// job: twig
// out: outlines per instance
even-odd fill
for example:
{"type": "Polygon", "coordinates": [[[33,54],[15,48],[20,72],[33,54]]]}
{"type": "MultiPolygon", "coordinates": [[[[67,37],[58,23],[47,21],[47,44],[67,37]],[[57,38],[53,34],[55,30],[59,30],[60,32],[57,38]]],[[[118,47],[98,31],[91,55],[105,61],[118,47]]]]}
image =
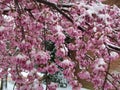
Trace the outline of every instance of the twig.
{"type": "Polygon", "coordinates": [[[107,81],[108,73],[107,72],[109,72],[110,66],[110,62],[109,60],[107,69],[106,73],[105,78],[103,83],[102,90],[104,90],[105,85],[107,81]]]}
{"type": "Polygon", "coordinates": [[[107,78],[108,81],[114,86],[115,90],[118,90],[116,86],[111,82],[113,81],[111,81],[107,78]]]}
{"type": "Polygon", "coordinates": [[[23,10],[28,11],[29,15],[34,19],[36,20],[36,19],[32,13],[31,10],[33,9],[28,9],[26,8],[23,10]]]}
{"type": "MultiPolygon", "coordinates": [[[[104,90],[106,82],[107,82],[108,75],[110,68],[110,63],[111,61],[109,59],[107,69],[105,72],[105,78],[103,83],[102,90],[104,90]]],[[[107,50],[110,55],[109,49],[107,50]]]]}
{"type": "Polygon", "coordinates": [[[15,90],[16,83],[15,81],[13,88],[13,90],[15,90]]]}

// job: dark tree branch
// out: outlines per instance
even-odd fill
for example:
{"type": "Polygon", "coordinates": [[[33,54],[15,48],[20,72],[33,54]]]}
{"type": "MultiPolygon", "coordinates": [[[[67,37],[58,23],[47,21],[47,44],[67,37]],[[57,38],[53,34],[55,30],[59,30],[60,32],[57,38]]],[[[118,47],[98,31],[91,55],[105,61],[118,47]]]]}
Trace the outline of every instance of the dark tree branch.
{"type": "Polygon", "coordinates": [[[3,82],[4,82],[2,77],[1,79],[1,85],[0,90],[3,90],[3,82]]]}
{"type": "Polygon", "coordinates": [[[108,81],[114,86],[115,90],[119,90],[117,88],[112,81],[109,81],[111,80],[107,78],[108,81]]]}
{"type": "Polygon", "coordinates": [[[77,28],[82,31],[84,32],[85,30],[83,27],[79,26],[77,28]]]}
{"type": "MultiPolygon", "coordinates": [[[[106,73],[114,79],[114,77],[111,73],[107,72],[106,73]]],[[[116,79],[116,80],[120,85],[120,81],[116,79]]]]}
{"type": "Polygon", "coordinates": [[[73,6],[73,4],[57,4],[58,7],[64,7],[68,8],[73,6]]]}
{"type": "Polygon", "coordinates": [[[23,10],[28,11],[29,15],[34,19],[36,20],[36,19],[32,13],[31,10],[33,9],[28,9],[26,8],[23,10]]]}
{"type": "Polygon", "coordinates": [[[109,43],[105,43],[106,47],[111,50],[114,50],[120,52],[120,47],[109,43]]]}
{"type": "MultiPolygon", "coordinates": [[[[66,8],[72,7],[74,5],[72,4],[57,4],[44,0],[34,0],[35,4],[37,1],[37,3],[41,3],[46,5],[56,10],[57,11],[62,15],[68,20],[72,23],[74,23],[73,19],[72,19],[71,15],[64,13],[67,11],[61,10],[65,7],[66,8]],[[64,7],[61,9],[58,7],[64,7]]],[[[33,9],[23,8],[21,9],[19,5],[19,4],[18,0],[14,0],[16,10],[20,15],[22,10],[23,10],[27,11],[32,18],[35,19],[35,18],[32,13],[31,10],[33,9]]],[[[6,14],[10,11],[14,11],[14,9],[10,9],[8,10],[3,10],[3,13],[1,14],[8,15],[6,14]]],[[[82,31],[85,31],[85,29],[79,25],[80,26],[77,26],[78,29],[82,31]]],[[[68,10],[67,13],[69,13],[68,10]]]]}
{"type": "Polygon", "coordinates": [[[16,83],[15,81],[13,88],[13,90],[15,90],[16,83]]]}
{"type": "Polygon", "coordinates": [[[103,83],[102,90],[104,90],[106,82],[107,82],[108,74],[108,73],[110,69],[110,61],[108,61],[107,71],[105,72],[106,74],[105,73],[105,78],[103,83]]]}
{"type": "Polygon", "coordinates": [[[18,1],[19,0],[14,0],[16,10],[19,14],[20,16],[21,12],[20,7],[18,1]]]}
{"type": "MultiPolygon", "coordinates": [[[[42,3],[50,7],[51,7],[56,10],[61,14],[72,23],[74,23],[74,22],[71,17],[69,17],[65,12],[64,14],[64,10],[63,12],[59,7],[59,6],[68,7],[69,6],[69,7],[73,5],[71,5],[58,5],[54,3],[44,0],[36,0],[37,2],[42,3]]],[[[82,31],[85,31],[85,29],[79,25],[77,28],[82,31]]]]}
{"type": "Polygon", "coordinates": [[[55,9],[56,10],[65,17],[71,22],[73,23],[73,20],[65,13],[59,8],[57,7],[59,6],[61,6],[54,3],[48,1],[42,0],[36,0],[37,2],[42,3],[46,5],[55,9]]]}

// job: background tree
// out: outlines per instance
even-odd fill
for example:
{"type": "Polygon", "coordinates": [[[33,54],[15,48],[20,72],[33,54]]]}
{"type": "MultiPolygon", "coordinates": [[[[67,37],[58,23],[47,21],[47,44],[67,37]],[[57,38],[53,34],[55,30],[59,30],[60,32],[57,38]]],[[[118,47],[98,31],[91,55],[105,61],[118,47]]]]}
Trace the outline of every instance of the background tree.
{"type": "Polygon", "coordinates": [[[42,83],[44,81],[46,85],[46,90],[56,90],[57,84],[51,82],[49,76],[61,72],[64,76],[64,77],[72,87],[73,90],[79,90],[87,82],[90,86],[96,90],[120,90],[120,80],[119,73],[115,73],[112,71],[110,71],[111,67],[111,63],[119,57],[120,53],[120,9],[116,6],[110,6],[102,4],[100,1],[96,0],[52,0],[1,0],[0,3],[0,64],[0,77],[5,78],[9,74],[11,74],[11,78],[15,83],[17,90],[43,90],[42,83]],[[27,77],[23,76],[22,71],[28,73],[27,77]],[[38,73],[42,73],[43,74],[42,78],[38,73]]]}
{"type": "Polygon", "coordinates": [[[120,1],[118,0],[105,0],[104,3],[110,5],[118,5],[116,6],[120,7],[120,1]]]}

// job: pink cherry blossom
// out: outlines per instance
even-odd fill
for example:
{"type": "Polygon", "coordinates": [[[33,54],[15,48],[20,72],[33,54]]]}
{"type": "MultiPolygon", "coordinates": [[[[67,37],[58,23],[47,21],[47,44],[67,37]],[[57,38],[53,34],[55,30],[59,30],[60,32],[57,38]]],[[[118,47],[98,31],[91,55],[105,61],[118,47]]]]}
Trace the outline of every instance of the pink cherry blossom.
{"type": "Polygon", "coordinates": [[[62,73],[67,81],[72,87],[73,90],[80,90],[82,87],[82,83],[80,80],[88,81],[93,85],[92,87],[96,90],[102,89],[107,90],[111,89],[114,90],[119,90],[120,86],[120,80],[119,73],[116,74],[115,72],[111,70],[112,66],[112,62],[119,59],[120,55],[120,9],[116,6],[110,6],[102,3],[103,0],[80,0],[82,1],[76,0],[0,0],[0,77],[3,78],[10,73],[13,82],[15,82],[17,90],[43,90],[42,82],[45,81],[46,83],[46,90],[56,90],[58,86],[56,83],[51,82],[47,82],[48,75],[53,75],[57,72],[62,72],[62,73]],[[23,76],[22,72],[26,72],[27,76],[23,76]],[[41,77],[38,73],[43,74],[41,77]]]}
{"type": "Polygon", "coordinates": [[[48,68],[48,70],[47,68],[48,73],[53,74],[55,74],[58,70],[57,66],[53,64],[51,64],[48,68]]]}

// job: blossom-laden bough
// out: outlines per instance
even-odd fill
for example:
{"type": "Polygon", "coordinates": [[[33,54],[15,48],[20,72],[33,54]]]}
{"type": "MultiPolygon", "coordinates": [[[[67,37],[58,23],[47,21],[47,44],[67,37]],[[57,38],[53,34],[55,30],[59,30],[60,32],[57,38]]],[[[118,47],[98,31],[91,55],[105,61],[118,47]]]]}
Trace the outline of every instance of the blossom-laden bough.
{"type": "Polygon", "coordinates": [[[120,9],[116,6],[111,6],[103,4],[98,0],[1,0],[0,3],[0,69],[1,69],[0,73],[0,77],[5,78],[9,74],[11,74],[11,78],[15,83],[17,90],[43,90],[42,81],[46,81],[46,90],[56,90],[57,85],[49,81],[48,74],[54,74],[59,71],[61,71],[68,82],[71,85],[73,90],[79,90],[83,86],[82,83],[87,82],[90,86],[96,90],[120,90],[120,81],[119,72],[118,74],[110,72],[110,68],[112,62],[118,58],[120,54],[120,9]],[[22,72],[23,72],[29,73],[25,78],[22,72]],[[42,77],[39,76],[39,73],[43,73],[42,77]]]}

